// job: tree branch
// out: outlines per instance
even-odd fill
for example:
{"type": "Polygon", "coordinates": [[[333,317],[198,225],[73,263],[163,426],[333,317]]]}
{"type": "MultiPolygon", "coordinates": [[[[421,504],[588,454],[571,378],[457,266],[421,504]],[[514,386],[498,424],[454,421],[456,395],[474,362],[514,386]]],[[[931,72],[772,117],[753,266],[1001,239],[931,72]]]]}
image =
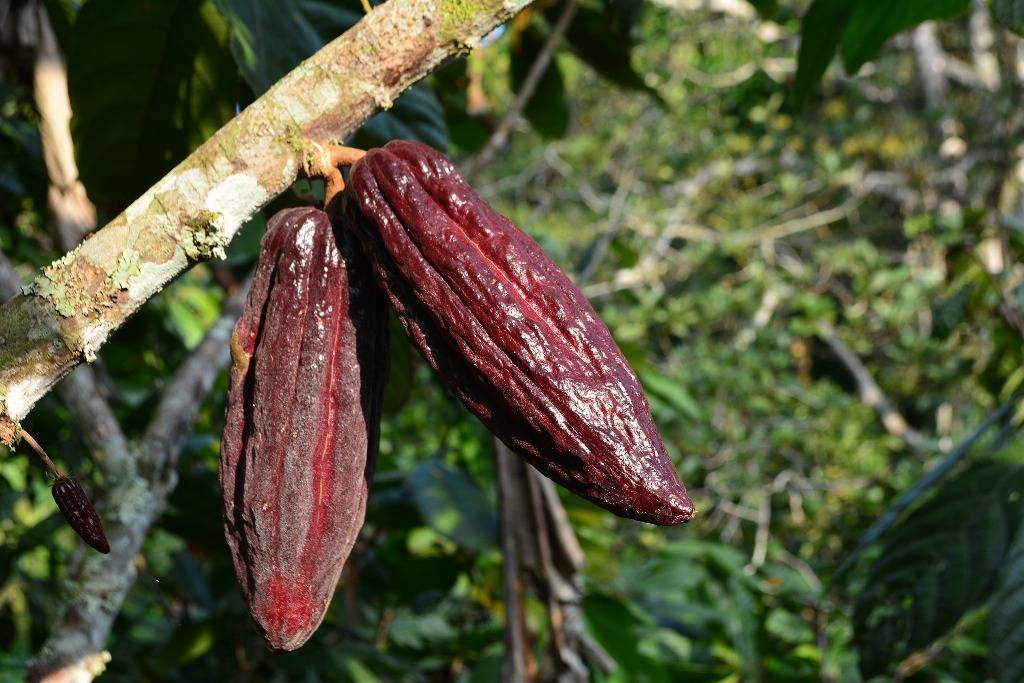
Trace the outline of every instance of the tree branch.
{"type": "Polygon", "coordinates": [[[507,683],[521,683],[531,680],[556,681],[560,683],[583,683],[591,679],[587,667],[609,674],[615,667],[614,661],[588,633],[583,622],[581,605],[583,594],[581,580],[584,556],[553,484],[495,439],[494,444],[501,508],[504,588],[506,607],[505,646],[502,680],[507,683]],[[532,658],[532,651],[527,645],[522,603],[528,586],[547,606],[550,636],[539,668],[532,658]]]}
{"type": "Polygon", "coordinates": [[[27,680],[50,683],[86,683],[99,675],[110,657],[103,646],[123,602],[136,577],[136,558],[149,528],[159,518],[176,483],[176,459],[184,441],[191,431],[200,406],[205,401],[220,370],[227,365],[229,357],[228,336],[241,310],[248,288],[247,283],[229,298],[220,317],[209,330],[200,344],[179,368],[168,385],[140,444],[122,460],[106,463],[112,483],[100,505],[112,551],[107,556],[91,552],[85,556],[78,576],[70,580],[75,590],[68,597],[47,641],[30,668],[27,680]]]}
{"type": "Polygon", "coordinates": [[[463,174],[472,175],[481,168],[489,164],[497,153],[507,144],[512,128],[520,118],[524,109],[536,90],[577,10],[578,5],[577,0],[567,0],[561,13],[549,34],[546,41],[532,64],[511,106],[486,144],[475,157],[463,165],[463,174]]]}
{"type": "Polygon", "coordinates": [[[64,250],[72,249],[96,224],[96,211],[79,179],[70,129],[72,113],[68,91],[66,65],[43,2],[36,2],[30,11],[34,11],[38,33],[33,74],[34,99],[40,116],[39,129],[43,156],[50,184],[48,191],[48,204],[54,220],[54,229],[64,250]]]}
{"type": "Polygon", "coordinates": [[[935,450],[935,446],[929,439],[909,425],[905,419],[893,405],[861,360],[830,328],[823,326],[819,331],[819,335],[851,373],[856,381],[861,399],[878,413],[885,428],[889,433],[902,439],[910,447],[919,451],[930,452],[935,450]]]}
{"type": "Polygon", "coordinates": [[[392,0],[375,8],[362,21],[299,66],[206,142],[104,228],[36,276],[29,292],[0,306],[0,334],[6,352],[0,364],[0,441],[11,444],[16,440],[18,422],[55,383],[83,360],[93,360],[110,333],[169,281],[192,264],[220,255],[244,222],[297,179],[305,139],[342,140],[379,109],[388,107],[401,92],[452,56],[470,49],[484,34],[528,4],[530,0],[485,0],[477,4],[448,0],[392,0]]]}

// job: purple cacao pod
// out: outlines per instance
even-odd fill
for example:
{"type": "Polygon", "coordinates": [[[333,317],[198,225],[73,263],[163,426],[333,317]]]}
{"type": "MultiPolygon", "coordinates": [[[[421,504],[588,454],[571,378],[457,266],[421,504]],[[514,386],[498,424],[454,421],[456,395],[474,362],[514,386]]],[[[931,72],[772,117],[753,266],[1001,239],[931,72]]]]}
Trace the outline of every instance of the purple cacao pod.
{"type": "Polygon", "coordinates": [[[52,495],[60,511],[68,523],[87,544],[96,550],[105,554],[111,550],[103,529],[101,520],[95,508],[80,483],[71,477],[61,476],[55,480],[52,489],[52,495]]]}
{"type": "Polygon", "coordinates": [[[225,428],[222,436],[220,477],[225,513],[225,533],[245,600],[269,647],[292,651],[306,641],[322,620],[363,521],[379,433],[380,411],[387,366],[387,307],[351,237],[341,230],[336,234],[326,213],[314,208],[283,209],[269,221],[248,299],[231,338],[232,362],[225,428]]]}
{"type": "Polygon", "coordinates": [[[693,516],[693,507],[658,434],[639,381],[587,299],[531,238],[480,198],[444,155],[416,141],[393,141],[369,152],[353,166],[344,202],[349,227],[356,230],[381,285],[415,346],[463,404],[509,447],[526,458],[535,468],[570,490],[621,516],[663,525],[683,524],[693,516]]]}

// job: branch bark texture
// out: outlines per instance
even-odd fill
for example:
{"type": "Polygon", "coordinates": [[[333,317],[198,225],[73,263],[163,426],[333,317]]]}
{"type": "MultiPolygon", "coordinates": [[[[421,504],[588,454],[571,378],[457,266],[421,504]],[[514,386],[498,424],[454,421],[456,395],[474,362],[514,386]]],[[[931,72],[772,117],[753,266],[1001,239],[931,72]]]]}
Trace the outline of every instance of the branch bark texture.
{"type": "Polygon", "coordinates": [[[380,108],[386,108],[404,90],[452,56],[471,49],[489,31],[528,4],[530,0],[392,0],[374,9],[359,23],[295,69],[110,222],[76,248],[41,271],[23,294],[0,306],[0,442],[14,444],[18,421],[25,417],[38,400],[79,363],[93,360],[111,332],[178,274],[196,262],[219,256],[241,226],[257,211],[292,184],[300,171],[305,139],[341,141],[380,108]]]}
{"type": "MultiPolygon", "coordinates": [[[[102,464],[110,484],[100,505],[111,547],[110,554],[86,553],[76,576],[67,583],[73,592],[69,594],[46,642],[30,668],[28,681],[50,683],[89,682],[102,672],[111,655],[103,648],[112,625],[137,574],[136,559],[149,528],[162,514],[177,482],[176,458],[192,428],[200,406],[209,395],[217,375],[229,363],[229,336],[244,302],[248,287],[243,285],[226,303],[221,315],[186,361],[180,366],[166,388],[141,441],[130,448],[120,436],[102,464]]],[[[97,403],[86,399],[96,391],[75,381],[61,386],[77,424],[112,425],[113,432],[121,433],[111,414],[109,421],[90,414],[88,407],[97,403]],[[67,393],[81,390],[86,396],[75,399],[67,393]]],[[[86,434],[86,441],[95,441],[95,434],[86,434]]]]}

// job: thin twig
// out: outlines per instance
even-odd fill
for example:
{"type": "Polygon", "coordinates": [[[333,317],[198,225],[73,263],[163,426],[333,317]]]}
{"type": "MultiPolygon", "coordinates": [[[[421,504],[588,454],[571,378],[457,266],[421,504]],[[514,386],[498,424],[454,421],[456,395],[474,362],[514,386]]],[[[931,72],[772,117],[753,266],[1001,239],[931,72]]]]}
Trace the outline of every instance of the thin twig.
{"type": "Polygon", "coordinates": [[[819,330],[819,336],[831,349],[836,356],[846,367],[855,379],[861,399],[878,413],[886,430],[906,442],[908,446],[916,450],[926,452],[934,451],[936,448],[932,441],[910,426],[888,398],[861,360],[838,336],[829,326],[822,326],[819,330]]]}
{"type": "Polygon", "coordinates": [[[505,608],[504,649],[502,672],[502,683],[518,683],[526,680],[525,644],[523,602],[523,587],[519,572],[520,551],[515,532],[518,514],[516,509],[521,502],[512,493],[521,487],[514,480],[516,476],[513,459],[517,457],[501,443],[495,439],[494,450],[498,481],[499,503],[503,559],[503,592],[505,608]]]}
{"type": "Polygon", "coordinates": [[[557,48],[575,15],[578,5],[577,0],[567,0],[564,7],[521,85],[511,106],[485,145],[475,157],[463,165],[464,174],[471,175],[492,162],[496,154],[507,144],[512,129],[520,118],[525,107],[535,92],[550,63],[557,48]]]}
{"type": "Polygon", "coordinates": [[[54,479],[59,479],[61,475],[56,466],[40,444],[26,431],[22,428],[20,437],[32,448],[43,463],[50,477],[54,479]]]}

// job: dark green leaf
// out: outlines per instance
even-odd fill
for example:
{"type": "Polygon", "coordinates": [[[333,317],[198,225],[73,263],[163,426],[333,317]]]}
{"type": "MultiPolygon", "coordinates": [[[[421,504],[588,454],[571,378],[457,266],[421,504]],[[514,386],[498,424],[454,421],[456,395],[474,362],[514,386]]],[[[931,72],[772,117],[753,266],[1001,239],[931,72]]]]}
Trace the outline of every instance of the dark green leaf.
{"type": "Polygon", "coordinates": [[[397,317],[393,315],[389,317],[389,335],[390,342],[388,380],[384,395],[383,410],[385,415],[392,415],[404,406],[411,394],[416,359],[414,350],[405,336],[397,317]]]}
{"type": "Polygon", "coordinates": [[[882,537],[882,552],[870,569],[863,592],[856,599],[854,625],[862,672],[867,677],[888,673],[893,663],[926,646],[952,628],[964,614],[986,600],[1022,519],[1021,495],[1024,491],[1024,465],[998,461],[978,462],[943,485],[928,500],[882,537]]]}
{"type": "Polygon", "coordinates": [[[451,144],[460,151],[469,152],[479,151],[489,139],[493,130],[493,123],[485,112],[470,111],[469,92],[471,81],[466,58],[460,58],[453,61],[434,72],[430,78],[430,82],[442,105],[445,120],[448,126],[451,144]]]}
{"type": "Polygon", "coordinates": [[[214,609],[214,599],[201,567],[194,556],[187,549],[174,553],[173,560],[171,579],[188,599],[190,603],[210,610],[214,609]]]}
{"type": "Polygon", "coordinates": [[[566,33],[566,38],[574,51],[580,58],[604,77],[622,87],[646,92],[663,105],[663,100],[658,92],[645,83],[642,75],[634,69],[631,63],[631,55],[633,44],[628,28],[614,25],[604,13],[587,7],[580,7],[566,33]]]}
{"type": "Polygon", "coordinates": [[[396,100],[392,108],[388,111],[379,113],[366,122],[354,136],[353,144],[363,147],[379,146],[393,139],[413,139],[421,141],[443,151],[447,148],[448,134],[440,104],[434,92],[426,85],[416,84],[396,100]]]}
{"type": "Polygon", "coordinates": [[[209,651],[216,641],[218,628],[223,629],[223,624],[218,625],[212,619],[189,624],[177,629],[165,645],[156,654],[155,658],[161,667],[170,668],[184,664],[197,658],[209,651]]]}
{"type": "Polygon", "coordinates": [[[640,636],[639,630],[643,623],[643,618],[639,609],[624,599],[592,590],[585,596],[583,604],[584,617],[589,631],[615,661],[618,666],[618,673],[627,673],[628,677],[623,680],[650,681],[661,681],[667,679],[666,673],[661,667],[659,662],[638,651],[636,645],[640,636]]]}
{"type": "Polygon", "coordinates": [[[1008,28],[1020,34],[1024,35],[1024,0],[993,0],[993,14],[998,21],[1008,28]]]}
{"type": "Polygon", "coordinates": [[[1015,683],[1024,679],[1024,533],[1019,533],[1007,557],[993,593],[987,627],[990,650],[989,658],[998,681],[1002,683],[1015,683]]]}
{"type": "MultiPolygon", "coordinates": [[[[563,137],[568,130],[570,113],[566,98],[562,76],[556,61],[552,60],[549,64],[524,108],[523,113],[534,129],[544,137],[549,139],[563,137]]],[[[519,92],[528,74],[544,45],[545,39],[539,29],[532,25],[519,35],[517,45],[513,48],[510,72],[513,90],[519,92]]]]}
{"type": "Polygon", "coordinates": [[[216,0],[216,4],[231,24],[231,49],[242,75],[256,94],[261,94],[302,61],[313,54],[329,41],[356,23],[363,15],[358,3],[351,3],[349,7],[342,7],[333,2],[321,0],[299,0],[295,2],[279,2],[272,0],[216,0]]]}
{"type": "Polygon", "coordinates": [[[408,485],[424,520],[435,530],[451,539],[464,548],[480,551],[493,549],[498,544],[498,523],[494,504],[468,474],[438,459],[430,459],[417,467],[410,475],[408,485]]]}
{"type": "Polygon", "coordinates": [[[227,25],[208,0],[141,0],[129,3],[113,0],[91,0],[82,8],[75,23],[69,60],[69,91],[74,112],[73,135],[78,144],[79,170],[92,198],[119,207],[142,192],[227,121],[234,113],[237,74],[229,54],[227,25]]]}
{"type": "Polygon", "coordinates": [[[970,0],[902,0],[895,2],[888,0],[857,0],[843,31],[841,53],[846,71],[853,74],[866,62],[876,57],[886,41],[898,33],[931,19],[947,19],[967,11],[970,6],[970,0]]]}
{"type": "MultiPolygon", "coordinates": [[[[343,5],[323,0],[300,0],[294,3],[271,0],[216,0],[218,6],[230,22],[232,31],[231,49],[239,68],[255,94],[261,94],[302,61],[312,55],[328,42],[347,30],[363,17],[361,6],[354,0],[343,5]]],[[[447,148],[447,133],[441,108],[432,90],[424,85],[416,85],[396,100],[392,108],[371,118],[354,137],[352,143],[364,147],[378,146],[392,138],[416,139],[443,150],[447,148]]]]}
{"type": "Polygon", "coordinates": [[[798,63],[794,86],[794,96],[797,103],[804,102],[821,78],[835,54],[841,37],[855,0],[815,0],[802,19],[801,37],[798,55],[798,63]]]}
{"type": "Polygon", "coordinates": [[[748,0],[754,7],[757,11],[759,16],[763,19],[770,19],[774,16],[778,6],[778,0],[748,0]]]}

